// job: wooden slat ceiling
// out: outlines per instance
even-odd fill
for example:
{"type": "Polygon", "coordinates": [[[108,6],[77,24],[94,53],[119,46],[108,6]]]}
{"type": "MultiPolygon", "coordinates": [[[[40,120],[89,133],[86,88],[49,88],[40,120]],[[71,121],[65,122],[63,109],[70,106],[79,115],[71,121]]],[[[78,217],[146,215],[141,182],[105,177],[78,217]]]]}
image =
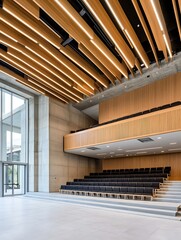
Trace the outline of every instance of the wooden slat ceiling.
{"type": "Polygon", "coordinates": [[[18,0],[0,0],[0,45],[1,65],[0,70],[16,79],[19,82],[33,89],[41,94],[56,98],[65,103],[75,102],[79,102],[85,98],[91,96],[112,86],[129,80],[130,75],[134,76],[136,72],[142,73],[142,68],[149,69],[150,64],[156,63],[159,67],[161,61],[171,62],[175,54],[181,50],[180,37],[180,31],[181,5],[180,0],[128,0],[124,1],[112,0],[18,0]]]}

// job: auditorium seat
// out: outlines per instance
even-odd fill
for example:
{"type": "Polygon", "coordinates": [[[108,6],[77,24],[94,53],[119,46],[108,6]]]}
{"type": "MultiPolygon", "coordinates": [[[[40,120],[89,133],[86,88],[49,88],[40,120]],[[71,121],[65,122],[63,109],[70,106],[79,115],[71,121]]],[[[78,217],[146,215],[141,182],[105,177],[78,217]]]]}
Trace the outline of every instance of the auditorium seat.
{"type": "Polygon", "coordinates": [[[170,165],[165,167],[142,168],[130,169],[117,169],[105,170],[101,172],[97,173],[90,173],[90,175],[83,178],[85,179],[76,179],[72,182],[67,182],[67,184],[60,187],[60,191],[75,194],[92,196],[115,197],[131,199],[145,199],[149,198],[150,200],[154,196],[155,190],[160,188],[160,184],[162,184],[167,178],[171,170],[170,165]]]}

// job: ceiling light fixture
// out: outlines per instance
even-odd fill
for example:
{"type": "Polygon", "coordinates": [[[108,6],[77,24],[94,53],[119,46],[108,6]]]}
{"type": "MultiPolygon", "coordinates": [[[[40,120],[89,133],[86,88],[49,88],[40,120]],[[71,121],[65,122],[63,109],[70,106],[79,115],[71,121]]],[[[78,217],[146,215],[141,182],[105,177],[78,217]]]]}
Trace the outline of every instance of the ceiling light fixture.
{"type": "Polygon", "coordinates": [[[69,102],[67,101],[66,100],[62,98],[58,95],[54,93],[48,89],[42,86],[36,82],[34,82],[34,81],[30,79],[27,81],[31,82],[36,85],[42,88],[46,91],[53,95],[57,98],[58,98],[64,102],[67,103],[69,102]]]}
{"type": "MultiPolygon", "coordinates": [[[[144,59],[142,55],[138,49],[135,43],[132,38],[128,32],[127,28],[126,30],[125,28],[121,22],[119,18],[109,2],[109,0],[107,0],[105,1],[112,13],[118,24],[124,33],[126,33],[126,34],[129,39],[131,43],[134,47],[141,59],[147,68],[148,68],[148,65],[144,59]]],[[[123,53],[121,52],[126,60],[132,68],[135,67],[131,64],[130,63],[123,53]]],[[[121,50],[118,47],[119,51],[121,50]]]]}
{"type": "Polygon", "coordinates": [[[146,152],[138,152],[135,154],[144,154],[148,152],[146,152]]]}
{"type": "Polygon", "coordinates": [[[148,66],[144,59],[142,55],[138,49],[136,45],[129,34],[127,30],[125,28],[125,33],[126,33],[129,39],[137,52],[145,66],[148,68],[148,66]]]}
{"type": "MultiPolygon", "coordinates": [[[[29,24],[23,20],[23,19],[19,17],[11,11],[5,7],[2,8],[11,15],[22,23],[27,27],[28,27],[32,30],[35,31],[34,27],[29,24]]],[[[60,45],[57,45],[45,36],[44,35],[41,31],[41,33],[37,31],[35,32],[39,34],[37,35],[39,35],[47,41],[49,42],[54,46],[59,49],[60,47],[60,45]]]]}
{"type": "MultiPolygon", "coordinates": [[[[41,47],[52,56],[57,60],[63,65],[67,68],[79,78],[85,83],[93,90],[95,89],[88,83],[79,75],[72,69],[70,67],[57,57],[50,51],[45,47],[44,46],[40,44],[39,46],[41,47]]],[[[81,86],[81,83],[80,85],[77,81],[76,83],[81,86]]],[[[91,94],[93,93],[91,92],[90,92],[91,94]]],[[[74,81],[75,83],[75,78],[74,81]]]]}
{"type": "Polygon", "coordinates": [[[43,95],[45,95],[45,93],[36,88],[25,82],[18,79],[16,79],[17,82],[22,83],[22,84],[27,86],[27,87],[31,88],[37,92],[38,92],[43,95]]]}
{"type": "Polygon", "coordinates": [[[128,77],[120,68],[116,63],[115,65],[115,62],[111,59],[109,57],[97,44],[93,38],[91,41],[91,43],[98,49],[99,49],[102,54],[116,67],[125,77],[126,78],[128,79],[128,77]]]}
{"type": "Polygon", "coordinates": [[[125,151],[127,152],[132,152],[146,150],[151,150],[158,149],[162,149],[164,147],[155,147],[151,148],[146,148],[140,149],[130,150],[125,151]]]}
{"type": "Polygon", "coordinates": [[[168,149],[168,151],[180,151],[181,149],[181,148],[177,148],[173,149],[168,149]]]}
{"type": "Polygon", "coordinates": [[[157,20],[161,31],[162,33],[163,38],[166,45],[166,47],[170,56],[170,58],[172,58],[172,54],[167,40],[166,35],[165,35],[163,26],[160,18],[155,5],[154,0],[150,0],[151,4],[155,14],[157,20]]]}
{"type": "Polygon", "coordinates": [[[18,28],[14,25],[12,24],[2,17],[1,16],[1,20],[11,27],[13,28],[28,38],[35,43],[38,44],[38,42],[23,31],[18,28]]]}
{"type": "MultiPolygon", "coordinates": [[[[38,79],[51,87],[59,92],[61,92],[65,95],[66,95],[70,98],[74,100],[76,102],[80,102],[76,99],[75,99],[71,96],[70,96],[64,92],[62,91],[58,88],[54,86],[45,80],[35,74],[34,72],[27,70],[27,68],[25,68],[21,65],[11,59],[4,55],[2,56],[7,59],[8,59],[8,60],[16,65],[22,69],[26,71],[25,72],[27,71],[30,75],[30,76],[32,75],[38,79]]],[[[10,55],[14,57],[25,64],[26,64],[26,62],[14,55],[10,53],[7,53],[10,55]]],[[[31,66],[32,68],[40,73],[42,73],[36,69],[35,68],[31,66]]]]}
{"type": "Polygon", "coordinates": [[[76,64],[78,65],[92,76],[106,88],[109,87],[105,84],[103,84],[105,83],[101,81],[101,79],[96,76],[93,72],[94,71],[89,71],[89,68],[88,68],[84,65],[79,62],[78,62],[67,53],[65,48],[63,49],[60,48],[59,50],[76,64]]]}
{"type": "Polygon", "coordinates": [[[78,25],[87,36],[91,39],[93,39],[93,37],[82,25],[72,14],[72,13],[69,12],[60,1],[56,0],[54,0],[64,11],[65,12],[66,12],[69,17],[78,25]]]}
{"type": "Polygon", "coordinates": [[[12,40],[17,43],[18,41],[14,38],[0,30],[0,34],[1,33],[12,40]]]}
{"type": "Polygon", "coordinates": [[[157,137],[158,140],[162,139],[162,137],[157,137]]]}
{"type": "MultiPolygon", "coordinates": [[[[117,39],[113,38],[112,34],[110,33],[108,29],[105,25],[101,20],[94,10],[88,2],[87,0],[83,0],[88,7],[91,11],[93,14],[97,19],[103,28],[109,36],[110,38],[115,44],[117,48],[121,53],[124,57],[131,67],[133,67],[133,66],[130,62],[129,60],[125,55],[122,50],[119,46],[119,45],[116,40],[117,39]]],[[[118,17],[114,15],[117,20],[119,21],[120,20],[116,18],[118,17]]],[[[112,7],[111,9],[113,10],[112,7]]],[[[121,26],[123,27],[122,24],[121,26]]],[[[107,4],[109,4],[108,2],[107,4]]]]}

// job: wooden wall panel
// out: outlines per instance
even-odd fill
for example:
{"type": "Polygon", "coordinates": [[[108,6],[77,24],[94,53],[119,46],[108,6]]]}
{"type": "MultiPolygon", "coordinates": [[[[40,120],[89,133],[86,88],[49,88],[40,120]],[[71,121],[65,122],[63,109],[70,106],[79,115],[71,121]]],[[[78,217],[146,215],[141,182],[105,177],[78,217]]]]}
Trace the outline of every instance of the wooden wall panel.
{"type": "Polygon", "coordinates": [[[171,173],[170,180],[181,180],[181,153],[176,153],[172,154],[155,155],[145,156],[129,157],[125,158],[107,159],[102,160],[102,170],[113,169],[118,169],[135,168],[139,168],[156,167],[171,166],[171,173]]]}
{"type": "Polygon", "coordinates": [[[181,87],[181,72],[170,76],[164,79],[143,87],[130,92],[124,93],[124,94],[104,101],[100,103],[99,112],[99,123],[107,122],[108,121],[138,112],[142,111],[163,105],[177,101],[181,101],[181,93],[180,95],[181,87]]]}
{"type": "Polygon", "coordinates": [[[96,146],[100,144],[107,143],[136,138],[171,132],[177,131],[181,131],[181,106],[177,106],[157,112],[155,112],[126,120],[116,122],[108,124],[98,127],[82,131],[76,133],[70,134],[64,136],[64,150],[66,151],[72,149],[83,147],[92,146],[96,146]]]}

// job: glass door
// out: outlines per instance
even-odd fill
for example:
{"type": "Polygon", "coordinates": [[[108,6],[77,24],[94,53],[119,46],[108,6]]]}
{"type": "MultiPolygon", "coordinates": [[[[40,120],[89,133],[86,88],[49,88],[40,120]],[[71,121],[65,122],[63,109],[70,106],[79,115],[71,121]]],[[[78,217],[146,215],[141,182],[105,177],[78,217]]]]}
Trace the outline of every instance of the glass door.
{"type": "Polygon", "coordinates": [[[15,164],[4,164],[3,170],[4,182],[3,187],[4,185],[4,196],[9,196],[21,194],[25,194],[25,170],[26,166],[25,165],[15,164]]]}
{"type": "Polygon", "coordinates": [[[6,165],[5,163],[4,167],[3,171],[4,170],[3,174],[4,172],[3,176],[4,174],[4,196],[13,195],[13,165],[6,165]]]}

